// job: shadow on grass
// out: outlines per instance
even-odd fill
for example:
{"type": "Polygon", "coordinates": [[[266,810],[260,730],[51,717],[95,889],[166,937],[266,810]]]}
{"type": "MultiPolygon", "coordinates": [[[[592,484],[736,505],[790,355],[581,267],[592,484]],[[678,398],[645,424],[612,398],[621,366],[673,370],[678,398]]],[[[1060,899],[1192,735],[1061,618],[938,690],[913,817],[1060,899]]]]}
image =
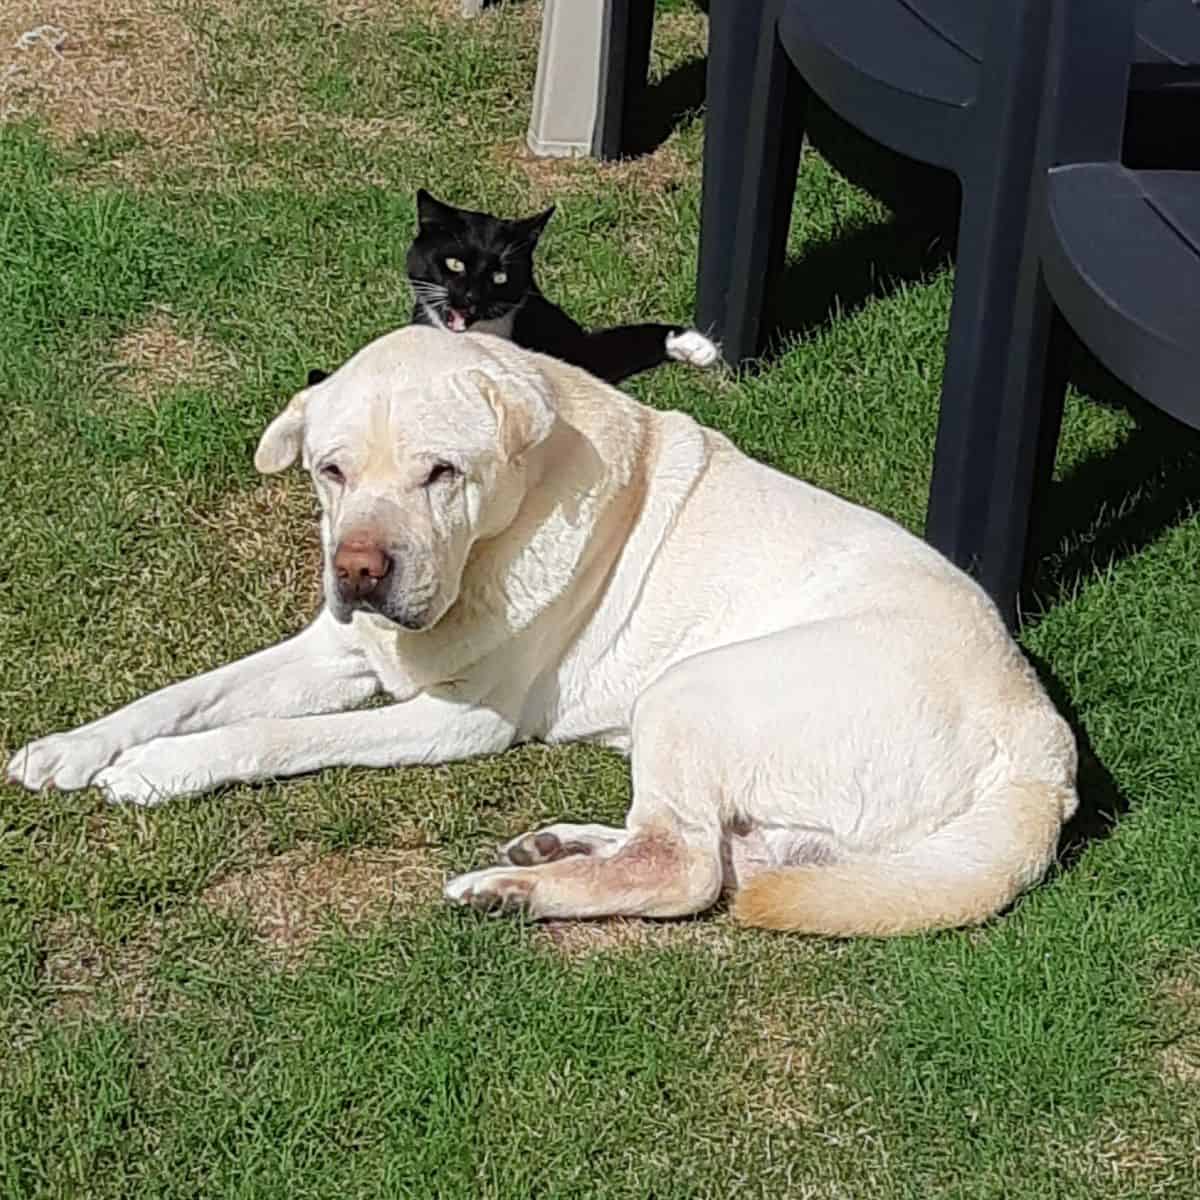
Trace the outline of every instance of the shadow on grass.
{"type": "Polygon", "coordinates": [[[1097,756],[1068,691],[1041,656],[1025,651],[1053,703],[1068,722],[1075,734],[1079,755],[1078,786],[1079,806],[1073,817],[1061,830],[1058,847],[1059,870],[1069,870],[1090,846],[1107,838],[1130,808],[1129,800],[1119,788],[1112,775],[1097,756]]]}
{"type": "Polygon", "coordinates": [[[1144,549],[1164,533],[1200,509],[1200,434],[1150,405],[1110,374],[1077,339],[1071,351],[1070,381],[1090,402],[1130,413],[1137,427],[1115,450],[1088,458],[1062,479],[1051,484],[1039,512],[1035,512],[1031,549],[1032,569],[1021,597],[1026,626],[1036,622],[1047,610],[1070,597],[1079,584],[1144,549]]]}
{"type": "Polygon", "coordinates": [[[837,238],[805,247],[800,256],[787,262],[769,300],[765,323],[764,350],[748,368],[757,372],[769,367],[787,348],[789,343],[908,285],[922,281],[951,262],[957,235],[960,194],[958,182],[950,172],[904,157],[872,141],[812,97],[806,119],[806,150],[815,149],[846,179],[884,204],[892,214],[888,220],[859,228],[837,238]]]}
{"type": "Polygon", "coordinates": [[[652,153],[678,128],[699,111],[705,103],[707,59],[701,57],[692,59],[674,68],[660,80],[647,84],[635,103],[622,150],[623,156],[636,158],[652,153]]]}

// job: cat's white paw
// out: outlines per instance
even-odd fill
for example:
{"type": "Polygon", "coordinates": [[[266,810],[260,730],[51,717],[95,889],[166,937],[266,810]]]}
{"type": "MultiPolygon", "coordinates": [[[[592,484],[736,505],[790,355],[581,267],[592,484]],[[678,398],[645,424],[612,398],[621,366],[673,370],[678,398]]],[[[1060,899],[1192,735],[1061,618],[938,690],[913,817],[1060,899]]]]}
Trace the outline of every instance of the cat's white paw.
{"type": "Polygon", "coordinates": [[[715,364],[719,357],[719,346],[699,331],[689,329],[677,334],[668,334],[666,338],[666,353],[673,360],[697,367],[706,368],[715,364]]]}

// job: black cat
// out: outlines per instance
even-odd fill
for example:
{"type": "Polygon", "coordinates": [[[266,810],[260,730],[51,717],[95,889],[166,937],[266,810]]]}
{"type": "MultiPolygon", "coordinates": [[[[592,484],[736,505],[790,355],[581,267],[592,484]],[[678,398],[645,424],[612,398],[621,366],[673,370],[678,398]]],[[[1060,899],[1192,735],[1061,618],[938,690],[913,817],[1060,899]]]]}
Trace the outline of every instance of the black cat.
{"type": "Polygon", "coordinates": [[[612,384],[672,359],[704,368],[715,363],[719,354],[715,345],[698,331],[662,324],[636,324],[588,332],[541,294],[533,275],[532,255],[542,231],[555,209],[521,220],[508,220],[442,203],[423,189],[417,192],[418,230],[407,256],[407,269],[416,300],[412,321],[457,332],[469,330],[503,336],[526,348],[544,353],[581,367],[612,384]]]}

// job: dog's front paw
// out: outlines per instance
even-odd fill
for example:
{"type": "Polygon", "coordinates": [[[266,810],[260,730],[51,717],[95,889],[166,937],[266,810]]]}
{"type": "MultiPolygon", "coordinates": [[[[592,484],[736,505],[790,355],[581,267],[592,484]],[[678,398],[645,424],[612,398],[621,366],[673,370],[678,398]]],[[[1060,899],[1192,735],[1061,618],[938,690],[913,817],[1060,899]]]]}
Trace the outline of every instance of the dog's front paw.
{"type": "Polygon", "coordinates": [[[179,738],[159,738],[132,748],[119,755],[111,765],[98,772],[92,781],[93,785],[101,789],[110,803],[154,806],[170,798],[204,791],[214,783],[211,774],[199,763],[190,763],[179,738]]]}
{"type": "Polygon", "coordinates": [[[449,881],[444,888],[444,897],[452,903],[473,908],[479,911],[530,912],[534,882],[531,874],[523,871],[490,868],[461,875],[449,881]]]}
{"type": "Polygon", "coordinates": [[[668,334],[666,338],[666,352],[671,359],[685,364],[702,368],[713,366],[719,358],[719,346],[699,331],[689,329],[677,334],[668,334]]]}
{"type": "Polygon", "coordinates": [[[34,791],[52,788],[67,791],[86,787],[98,772],[115,758],[121,748],[109,739],[93,733],[78,730],[47,736],[27,744],[12,756],[5,770],[6,781],[34,791]]]}

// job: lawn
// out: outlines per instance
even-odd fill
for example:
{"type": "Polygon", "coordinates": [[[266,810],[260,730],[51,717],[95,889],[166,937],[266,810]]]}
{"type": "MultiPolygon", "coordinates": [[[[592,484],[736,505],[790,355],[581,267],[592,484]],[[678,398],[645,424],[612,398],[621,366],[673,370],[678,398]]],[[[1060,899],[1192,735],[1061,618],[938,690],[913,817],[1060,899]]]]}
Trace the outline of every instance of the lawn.
{"type": "MultiPolygon", "coordinates": [[[[1200,439],[1154,416],[1081,360],[1041,539],[1041,572],[1021,636],[1089,750],[1083,789],[1094,835],[1010,913],[979,931],[837,944],[743,930],[721,912],[688,922],[536,926],[446,909],[439,886],[510,835],[551,819],[619,820],[629,795],[625,763],[607,751],[534,747],[455,768],[338,772],[135,811],[109,808],[95,792],[40,795],[0,789],[0,1194],[6,1197],[629,1197],[1048,1198],[1182,1197],[1200,1191],[1200,545],[1200,439]]],[[[404,262],[418,188],[511,217],[559,204],[538,254],[543,288],[588,324],[691,313],[698,222],[705,16],[689,2],[660,4],[646,154],[618,165],[532,160],[523,149],[541,6],[513,0],[465,23],[454,0],[13,0],[0,15],[0,470],[0,760],[29,738],[92,718],[152,688],[257,648],[301,627],[318,605],[312,504],[302,475],[259,481],[250,463],[258,432],[313,366],[329,367],[409,314],[404,262]],[[49,21],[66,32],[29,41],[17,37],[49,21]]],[[[952,279],[944,244],[903,208],[906,167],[870,169],[852,135],[829,122],[801,169],[788,272],[795,327],[756,371],[737,377],[670,366],[629,385],[646,404],[689,411],[767,461],[921,528],[952,279]]]]}

